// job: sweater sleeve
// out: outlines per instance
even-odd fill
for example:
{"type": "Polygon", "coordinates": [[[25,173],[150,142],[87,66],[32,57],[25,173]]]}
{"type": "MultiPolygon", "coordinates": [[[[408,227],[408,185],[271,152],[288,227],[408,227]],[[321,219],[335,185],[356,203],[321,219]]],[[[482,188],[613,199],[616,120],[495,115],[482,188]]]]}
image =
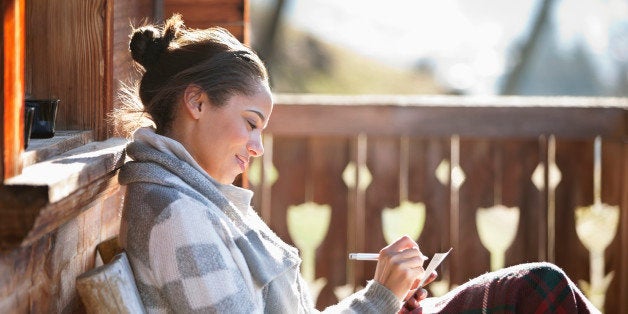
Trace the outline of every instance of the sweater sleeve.
{"type": "Polygon", "coordinates": [[[201,312],[236,313],[253,312],[259,305],[254,298],[252,283],[243,276],[229,248],[228,238],[220,234],[220,221],[208,214],[206,208],[186,197],[173,202],[164,210],[164,214],[151,230],[149,245],[149,257],[154,280],[159,287],[160,299],[165,303],[157,306],[178,313],[201,312]]]}
{"type": "Polygon", "coordinates": [[[370,280],[364,289],[357,292],[342,300],[338,304],[328,307],[322,313],[396,313],[401,309],[402,304],[395,294],[387,288],[374,280],[370,280]]]}

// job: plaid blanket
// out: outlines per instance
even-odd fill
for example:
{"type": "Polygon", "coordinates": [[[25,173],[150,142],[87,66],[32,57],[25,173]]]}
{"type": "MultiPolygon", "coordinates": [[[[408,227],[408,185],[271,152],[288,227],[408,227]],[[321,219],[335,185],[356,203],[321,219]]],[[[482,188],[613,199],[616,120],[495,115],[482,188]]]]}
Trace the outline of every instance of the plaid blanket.
{"type": "Polygon", "coordinates": [[[413,310],[405,307],[401,312],[421,313],[601,313],[586,298],[577,287],[559,267],[549,263],[530,263],[514,266],[482,275],[460,286],[441,297],[428,298],[420,302],[421,308],[413,310]]]}

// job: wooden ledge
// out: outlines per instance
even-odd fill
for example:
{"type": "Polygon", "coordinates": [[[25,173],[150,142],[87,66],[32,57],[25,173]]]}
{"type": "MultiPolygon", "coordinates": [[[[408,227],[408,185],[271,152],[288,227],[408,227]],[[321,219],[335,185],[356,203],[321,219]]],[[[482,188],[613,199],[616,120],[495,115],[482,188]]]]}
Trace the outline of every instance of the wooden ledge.
{"type": "Polygon", "coordinates": [[[0,188],[0,243],[0,251],[28,244],[49,232],[80,213],[81,209],[90,204],[98,194],[119,188],[117,181],[117,169],[123,165],[125,158],[124,150],[127,143],[127,139],[112,138],[102,142],[93,142],[70,150],[57,156],[24,168],[22,174],[6,180],[0,188]]]}
{"type": "Polygon", "coordinates": [[[59,155],[93,141],[93,131],[71,130],[68,131],[57,131],[54,137],[49,139],[31,139],[27,149],[22,154],[22,168],[25,168],[34,164],[59,155]]]}

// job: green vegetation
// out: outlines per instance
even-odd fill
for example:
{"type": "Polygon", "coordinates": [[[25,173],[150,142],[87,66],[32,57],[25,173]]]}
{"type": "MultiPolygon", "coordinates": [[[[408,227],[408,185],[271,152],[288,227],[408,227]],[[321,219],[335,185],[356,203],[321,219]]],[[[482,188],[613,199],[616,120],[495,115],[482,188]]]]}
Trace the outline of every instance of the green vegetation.
{"type": "Polygon", "coordinates": [[[433,79],[429,71],[422,69],[399,69],[339,47],[324,43],[306,34],[284,28],[275,49],[275,55],[268,61],[273,91],[281,93],[312,93],[335,94],[440,94],[445,93],[433,79]]]}

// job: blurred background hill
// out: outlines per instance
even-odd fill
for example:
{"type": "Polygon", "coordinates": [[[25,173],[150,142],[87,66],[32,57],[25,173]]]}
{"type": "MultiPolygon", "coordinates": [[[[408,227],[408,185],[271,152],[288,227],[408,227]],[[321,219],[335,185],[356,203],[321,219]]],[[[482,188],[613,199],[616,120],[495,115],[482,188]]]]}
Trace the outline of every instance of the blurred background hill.
{"type": "Polygon", "coordinates": [[[433,75],[428,67],[400,68],[391,66],[383,62],[357,53],[346,48],[323,41],[318,38],[289,26],[285,26],[281,31],[282,33],[278,45],[285,48],[277,49],[269,66],[271,73],[271,82],[273,91],[287,93],[364,94],[441,94],[446,92],[435,80],[433,75]]]}
{"type": "Polygon", "coordinates": [[[251,0],[252,44],[269,66],[274,92],[364,94],[565,95],[628,97],[628,0],[523,0],[519,1],[479,0],[470,1],[460,0],[392,0],[383,5],[380,0],[251,0]]]}

